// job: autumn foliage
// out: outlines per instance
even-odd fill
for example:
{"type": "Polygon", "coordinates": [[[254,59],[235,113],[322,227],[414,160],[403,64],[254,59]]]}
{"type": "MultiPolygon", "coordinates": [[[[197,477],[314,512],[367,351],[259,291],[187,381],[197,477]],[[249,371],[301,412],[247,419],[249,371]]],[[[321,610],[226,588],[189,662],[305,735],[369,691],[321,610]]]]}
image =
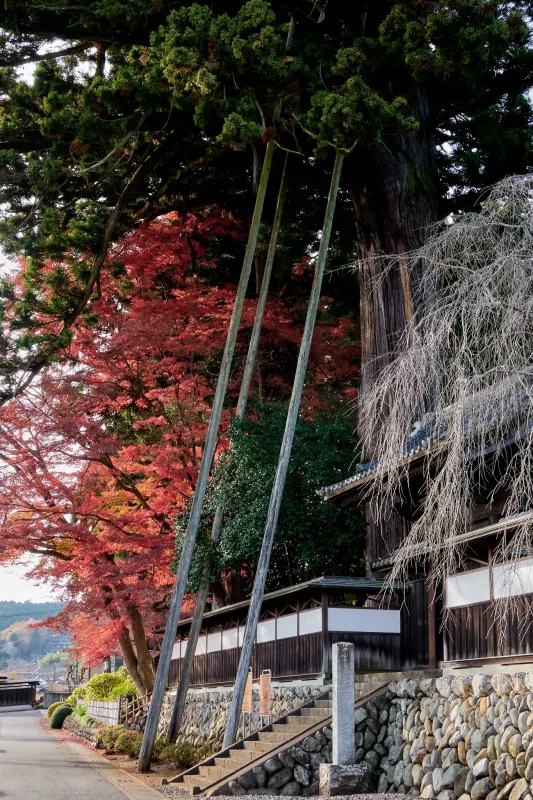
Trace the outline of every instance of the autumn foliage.
{"type": "MultiPolygon", "coordinates": [[[[110,254],[107,268],[91,312],[76,328],[61,361],[53,364],[19,399],[0,410],[1,461],[0,466],[0,541],[5,554],[37,553],[43,556],[34,574],[61,586],[68,605],[52,624],[69,627],[77,648],[88,664],[99,661],[118,645],[141,692],[152,689],[151,630],[163,621],[161,608],[172,584],[169,567],[173,555],[175,515],[183,509],[194,488],[220,358],[231,313],[235,287],[230,280],[219,282],[212,244],[226,241],[228,246],[241,247],[242,225],[219,210],[210,208],[200,215],[168,215],[125,236],[110,254]]],[[[298,283],[274,296],[266,314],[255,391],[274,401],[288,396],[300,335],[298,283]]],[[[310,415],[333,399],[353,395],[358,351],[348,319],[328,321],[326,316],[318,327],[303,413],[310,415]]],[[[218,452],[227,446],[222,434],[228,425],[255,308],[254,298],[246,302],[235,369],[218,452]]],[[[192,598],[187,598],[184,614],[191,609],[192,598]]],[[[13,292],[23,292],[23,287],[15,282],[13,292]]]]}

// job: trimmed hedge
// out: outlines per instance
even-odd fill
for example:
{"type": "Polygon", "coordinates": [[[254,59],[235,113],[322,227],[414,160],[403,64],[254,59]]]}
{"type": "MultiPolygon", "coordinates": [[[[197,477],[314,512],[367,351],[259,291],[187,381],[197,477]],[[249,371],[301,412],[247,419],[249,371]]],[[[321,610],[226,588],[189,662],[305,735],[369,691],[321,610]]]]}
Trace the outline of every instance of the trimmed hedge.
{"type": "Polygon", "coordinates": [[[62,705],[53,712],[50,722],[50,727],[54,729],[58,729],[62,728],[64,720],[66,719],[66,717],[72,714],[72,707],[68,705],[62,705]]]}
{"type": "Polygon", "coordinates": [[[47,716],[50,720],[55,710],[61,706],[65,705],[65,701],[60,701],[58,702],[52,703],[47,710],[47,716]]]}

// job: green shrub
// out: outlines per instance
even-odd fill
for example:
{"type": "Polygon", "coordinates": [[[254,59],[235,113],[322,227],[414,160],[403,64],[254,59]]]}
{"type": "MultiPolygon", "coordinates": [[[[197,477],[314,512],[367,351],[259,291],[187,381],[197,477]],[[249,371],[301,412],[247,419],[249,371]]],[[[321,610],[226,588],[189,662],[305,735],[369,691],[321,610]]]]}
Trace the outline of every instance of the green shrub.
{"type": "Polygon", "coordinates": [[[117,699],[121,697],[134,698],[139,696],[139,692],[129,674],[125,679],[121,680],[110,692],[109,699],[117,699]]]}
{"type": "Polygon", "coordinates": [[[50,720],[55,710],[61,706],[65,705],[64,701],[60,701],[58,702],[52,703],[47,710],[47,716],[50,720]]]}
{"type": "Polygon", "coordinates": [[[62,728],[65,718],[71,714],[72,714],[72,708],[65,704],[62,705],[53,712],[50,722],[50,727],[54,729],[58,729],[62,728]]]}
{"type": "Polygon", "coordinates": [[[84,699],[88,700],[105,701],[123,696],[137,696],[138,692],[125,667],[121,667],[116,673],[104,673],[91,677],[84,687],[84,699]]]}
{"type": "Polygon", "coordinates": [[[87,713],[87,711],[86,707],[80,704],[78,704],[74,706],[73,711],[73,716],[77,719],[81,721],[83,717],[85,717],[87,713]]]}
{"type": "Polygon", "coordinates": [[[162,752],[170,745],[169,740],[165,737],[160,737],[155,740],[153,748],[153,759],[158,761],[162,760],[161,757],[162,752]]]}
{"type": "Polygon", "coordinates": [[[116,740],[114,750],[119,753],[123,753],[128,755],[131,757],[138,757],[139,754],[143,736],[140,732],[129,730],[123,730],[116,740]]]}
{"type": "Polygon", "coordinates": [[[75,706],[78,704],[78,700],[85,700],[86,690],[84,686],[80,686],[75,688],[65,702],[71,706],[75,706]]]}
{"type": "Polygon", "coordinates": [[[89,727],[93,727],[100,724],[98,720],[88,714],[81,719],[81,722],[84,726],[89,727]]]}
{"type": "Polygon", "coordinates": [[[185,742],[174,744],[167,744],[162,746],[157,759],[164,763],[173,764],[185,768],[189,768],[208,757],[211,753],[209,746],[195,747],[189,743],[185,742]]]}
{"type": "Polygon", "coordinates": [[[113,726],[106,726],[98,731],[98,741],[108,750],[114,750],[116,741],[120,735],[120,734],[124,732],[124,728],[120,725],[113,726]]]}

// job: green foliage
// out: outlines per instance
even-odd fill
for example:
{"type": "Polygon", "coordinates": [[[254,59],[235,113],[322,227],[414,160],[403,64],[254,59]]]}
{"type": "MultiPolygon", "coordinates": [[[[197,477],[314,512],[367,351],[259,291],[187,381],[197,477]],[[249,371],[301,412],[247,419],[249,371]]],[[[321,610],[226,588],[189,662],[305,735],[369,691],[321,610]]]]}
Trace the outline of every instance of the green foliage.
{"type": "Polygon", "coordinates": [[[103,673],[94,676],[88,680],[84,687],[85,691],[84,700],[106,701],[112,698],[112,693],[117,687],[128,684],[128,676],[126,668],[122,667],[116,673],[103,673]]]}
{"type": "Polygon", "coordinates": [[[53,703],[48,707],[47,712],[47,716],[50,720],[55,710],[60,707],[66,705],[65,701],[61,701],[53,703]]]}
{"type": "Polygon", "coordinates": [[[116,699],[123,697],[133,698],[139,696],[139,692],[131,677],[127,672],[126,667],[121,667],[116,674],[123,676],[126,673],[125,677],[122,677],[120,682],[112,689],[109,695],[109,699],[116,699]]]}
{"type": "MultiPolygon", "coordinates": [[[[73,716],[80,721],[87,715],[87,710],[85,706],[79,703],[73,706],[73,716]]],[[[71,705],[68,701],[66,702],[71,705]]]]}
{"type": "Polygon", "coordinates": [[[62,705],[54,711],[50,719],[50,727],[54,729],[58,729],[62,728],[64,721],[68,716],[72,714],[73,710],[70,706],[66,705],[62,705]]]}
{"type": "Polygon", "coordinates": [[[106,726],[100,729],[99,730],[97,736],[99,742],[108,750],[115,750],[115,744],[118,738],[124,731],[123,726],[119,725],[113,726],[106,726]]]}
{"type": "Polygon", "coordinates": [[[115,742],[114,748],[116,752],[126,754],[132,757],[138,757],[143,738],[143,734],[139,732],[130,730],[123,730],[116,739],[115,742]]]}
{"type": "Polygon", "coordinates": [[[86,691],[85,686],[79,686],[74,688],[71,694],[66,701],[69,705],[76,706],[78,702],[78,700],[82,700],[86,699],[86,691]]]}
{"type": "MultiPolygon", "coordinates": [[[[316,489],[346,475],[353,466],[354,456],[352,426],[328,412],[328,418],[310,422],[298,422],[268,577],[268,589],[273,590],[326,574],[358,575],[363,569],[364,522],[361,512],[347,511],[324,503],[316,494],[316,489]]],[[[209,567],[211,583],[230,570],[252,575],[259,555],[271,489],[285,423],[286,409],[282,406],[264,406],[259,409],[255,420],[235,421],[231,430],[231,446],[216,467],[204,508],[203,536],[199,536],[188,589],[195,592],[200,584],[205,565],[209,567]],[[209,537],[213,516],[218,503],[224,508],[223,534],[215,544],[209,537]]],[[[177,521],[177,556],[178,558],[188,515],[184,514],[177,521]]]]}
{"type": "Polygon", "coordinates": [[[174,744],[170,744],[165,740],[157,740],[161,745],[157,758],[160,762],[177,766],[186,769],[191,767],[207,758],[211,753],[211,749],[206,745],[199,747],[195,747],[187,742],[182,742],[174,744]]]}
{"type": "Polygon", "coordinates": [[[51,664],[66,663],[70,661],[70,656],[68,652],[64,651],[58,651],[56,652],[47,654],[37,661],[37,668],[41,669],[51,664]]]}

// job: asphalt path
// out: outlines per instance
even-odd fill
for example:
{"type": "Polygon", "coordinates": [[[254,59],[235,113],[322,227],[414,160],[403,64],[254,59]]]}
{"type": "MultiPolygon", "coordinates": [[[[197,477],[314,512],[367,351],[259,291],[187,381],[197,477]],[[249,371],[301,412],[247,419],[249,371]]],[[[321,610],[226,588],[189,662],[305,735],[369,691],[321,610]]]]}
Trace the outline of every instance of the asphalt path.
{"type": "Polygon", "coordinates": [[[131,799],[137,792],[139,796],[156,795],[153,791],[139,787],[130,780],[124,778],[124,773],[106,762],[99,756],[86,753],[83,745],[71,744],[56,737],[42,726],[40,711],[0,713],[0,800],[114,800],[131,799]],[[116,785],[122,780],[126,791],[121,791],[116,785]]]}

